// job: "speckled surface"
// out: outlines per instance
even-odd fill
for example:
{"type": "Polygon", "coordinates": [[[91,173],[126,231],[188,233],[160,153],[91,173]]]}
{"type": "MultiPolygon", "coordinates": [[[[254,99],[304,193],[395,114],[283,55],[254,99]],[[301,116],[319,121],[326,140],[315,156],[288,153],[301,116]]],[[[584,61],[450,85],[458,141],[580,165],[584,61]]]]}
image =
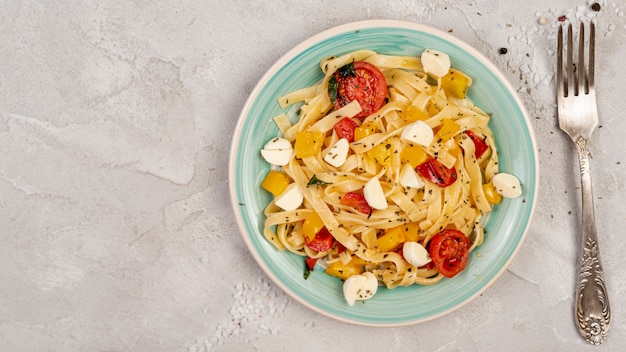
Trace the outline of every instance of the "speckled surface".
{"type": "Polygon", "coordinates": [[[0,270],[0,351],[311,351],[328,350],[513,351],[621,351],[626,343],[625,304],[622,256],[626,249],[621,232],[626,221],[625,191],[626,155],[623,89],[626,25],[623,1],[598,1],[602,10],[594,13],[586,0],[474,1],[135,1],[6,1],[0,5],[0,270]],[[419,22],[454,34],[490,57],[517,89],[532,118],[541,158],[541,192],[528,237],[507,271],[485,293],[457,311],[428,323],[400,328],[373,328],[349,325],[320,315],[293,301],[267,278],[250,256],[236,226],[228,192],[228,155],[234,127],[243,103],[261,75],[286,51],[309,36],[336,25],[363,19],[398,19],[419,22]],[[592,348],[580,338],[573,322],[573,292],[575,287],[580,209],[577,161],[571,140],[557,128],[554,72],[557,17],[564,15],[573,22],[592,17],[597,25],[597,85],[600,125],[593,135],[591,150],[599,237],[614,320],[606,343],[592,348]]]}

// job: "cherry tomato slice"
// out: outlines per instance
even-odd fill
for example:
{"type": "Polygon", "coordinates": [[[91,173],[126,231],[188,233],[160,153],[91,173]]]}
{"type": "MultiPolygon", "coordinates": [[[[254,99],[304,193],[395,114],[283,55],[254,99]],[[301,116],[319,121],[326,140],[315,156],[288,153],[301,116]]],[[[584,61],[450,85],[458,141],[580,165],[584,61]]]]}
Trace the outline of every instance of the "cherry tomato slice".
{"type": "Polygon", "coordinates": [[[454,183],[457,179],[457,174],[456,169],[454,166],[451,168],[447,168],[437,160],[432,158],[430,158],[423,163],[417,166],[416,169],[420,175],[429,181],[442,187],[446,187],[454,183]]]}
{"type": "Polygon", "coordinates": [[[346,138],[349,142],[353,142],[356,128],[358,127],[356,122],[352,118],[346,117],[336,123],[334,129],[337,134],[338,138],[346,138]]]}
{"type": "Polygon", "coordinates": [[[468,130],[464,133],[473,141],[475,148],[475,155],[476,159],[479,159],[489,148],[488,144],[485,141],[485,140],[475,135],[472,131],[468,130]]]}
{"type": "Polygon", "coordinates": [[[429,253],[436,269],[445,277],[452,278],[460,272],[464,270],[467,265],[470,245],[466,236],[460,231],[451,229],[447,229],[434,236],[429,243],[429,253]]]}
{"type": "Polygon", "coordinates": [[[358,211],[365,214],[370,215],[372,211],[364,196],[362,194],[354,192],[347,192],[340,200],[340,204],[347,206],[350,206],[354,208],[358,211]]]}
{"type": "Polygon", "coordinates": [[[311,249],[317,252],[323,252],[328,250],[332,248],[334,244],[335,240],[331,233],[327,229],[326,227],[323,227],[316,235],[312,240],[308,241],[306,236],[304,236],[305,241],[305,245],[311,249]]]}
{"type": "Polygon", "coordinates": [[[305,261],[306,261],[306,265],[309,270],[314,270],[314,268],[318,260],[318,258],[315,258],[307,257],[305,261]]]}
{"type": "Polygon", "coordinates": [[[361,105],[362,111],[354,117],[362,119],[376,112],[383,106],[386,96],[386,81],[384,76],[380,70],[375,66],[363,61],[358,61],[347,65],[354,65],[354,75],[349,74],[343,75],[340,73],[341,69],[336,72],[334,76],[337,82],[337,92],[334,104],[335,111],[340,108],[355,100],[361,105]]]}

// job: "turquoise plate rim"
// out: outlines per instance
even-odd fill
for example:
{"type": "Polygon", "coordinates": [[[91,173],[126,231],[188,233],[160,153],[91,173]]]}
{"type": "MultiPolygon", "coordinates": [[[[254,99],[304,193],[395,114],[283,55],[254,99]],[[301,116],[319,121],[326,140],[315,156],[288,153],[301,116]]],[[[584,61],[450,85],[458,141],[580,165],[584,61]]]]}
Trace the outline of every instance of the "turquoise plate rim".
{"type": "Polygon", "coordinates": [[[241,111],[232,139],[229,163],[229,188],[233,210],[243,239],[254,258],[271,280],[294,299],[310,309],[332,318],[354,324],[372,326],[399,326],[425,322],[449,313],[472,301],[501,276],[517,253],[527,234],[535,210],[539,181],[539,164],[535,136],[526,110],[510,83],[495,65],[480,52],[452,35],[422,24],[395,20],[369,20],[344,24],[324,31],[305,40],[286,53],[269,68],[252,91],[241,111]],[[319,60],[324,56],[341,54],[358,49],[374,49],[382,53],[416,55],[426,48],[441,50],[450,54],[453,67],[459,68],[473,77],[473,82],[469,95],[477,105],[494,115],[490,124],[496,136],[500,157],[501,171],[514,173],[521,181],[524,190],[521,198],[505,199],[485,220],[486,238],[484,244],[471,254],[468,269],[452,279],[446,279],[436,285],[403,287],[390,290],[382,287],[373,299],[350,306],[344,301],[340,280],[326,275],[319,269],[315,270],[307,280],[303,279],[304,264],[303,258],[287,252],[278,251],[262,236],[263,209],[271,198],[259,185],[270,166],[261,159],[259,151],[266,141],[280,133],[271,119],[282,111],[293,119],[297,112],[297,105],[283,110],[278,106],[276,99],[290,91],[308,86],[320,79],[319,60]]]}

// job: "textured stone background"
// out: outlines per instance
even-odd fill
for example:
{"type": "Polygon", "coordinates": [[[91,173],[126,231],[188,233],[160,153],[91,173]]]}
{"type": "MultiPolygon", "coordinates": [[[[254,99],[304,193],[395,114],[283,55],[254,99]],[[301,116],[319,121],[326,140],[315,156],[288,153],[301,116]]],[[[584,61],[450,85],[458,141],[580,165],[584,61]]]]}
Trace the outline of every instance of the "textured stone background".
{"type": "Polygon", "coordinates": [[[621,351],[626,342],[623,254],[626,250],[622,232],[626,218],[624,179],[626,122],[623,93],[626,28],[623,1],[600,1],[600,12],[590,10],[591,0],[534,0],[510,2],[492,0],[358,1],[81,1],[7,0],[0,4],[0,351],[315,351],[323,350],[406,351],[621,351]],[[351,21],[382,18],[415,21],[452,33],[490,57],[517,89],[532,118],[541,158],[541,194],[527,240],[507,271],[490,289],[461,309],[432,322],[401,328],[369,328],[333,321],[300,305],[276,287],[254,263],[237,229],[228,194],[227,165],[231,138],[240,109],[257,81],[276,59],[302,40],[325,29],[351,21]],[[592,150],[597,221],[614,318],[609,339],[599,349],[587,345],[578,335],[572,316],[578,246],[579,191],[577,161],[570,139],[557,128],[554,77],[557,17],[564,15],[573,22],[590,18],[597,22],[597,88],[601,125],[593,136],[592,150]],[[506,55],[499,54],[500,47],[509,48],[506,55]]]}

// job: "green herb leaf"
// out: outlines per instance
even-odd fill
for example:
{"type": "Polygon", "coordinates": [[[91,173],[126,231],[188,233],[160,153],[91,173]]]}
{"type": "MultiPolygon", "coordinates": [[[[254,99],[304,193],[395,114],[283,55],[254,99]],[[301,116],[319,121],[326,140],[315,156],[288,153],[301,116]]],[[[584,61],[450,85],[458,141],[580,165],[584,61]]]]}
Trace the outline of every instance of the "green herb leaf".
{"type": "Polygon", "coordinates": [[[307,280],[311,273],[311,271],[308,266],[305,260],[304,265],[304,272],[303,276],[304,280],[307,280]]]}
{"type": "Polygon", "coordinates": [[[356,76],[356,72],[354,66],[355,65],[351,62],[343,66],[337,70],[337,73],[342,77],[356,76]]]}
{"type": "Polygon", "coordinates": [[[438,86],[438,80],[429,75],[428,75],[426,80],[429,85],[434,86],[438,86]]]}
{"type": "Polygon", "coordinates": [[[331,103],[334,104],[336,100],[337,97],[338,83],[334,75],[329,79],[328,90],[328,91],[331,103]]]}
{"type": "Polygon", "coordinates": [[[320,180],[315,176],[317,175],[313,175],[312,177],[307,184],[307,186],[316,185],[327,185],[331,183],[320,180]]]}

